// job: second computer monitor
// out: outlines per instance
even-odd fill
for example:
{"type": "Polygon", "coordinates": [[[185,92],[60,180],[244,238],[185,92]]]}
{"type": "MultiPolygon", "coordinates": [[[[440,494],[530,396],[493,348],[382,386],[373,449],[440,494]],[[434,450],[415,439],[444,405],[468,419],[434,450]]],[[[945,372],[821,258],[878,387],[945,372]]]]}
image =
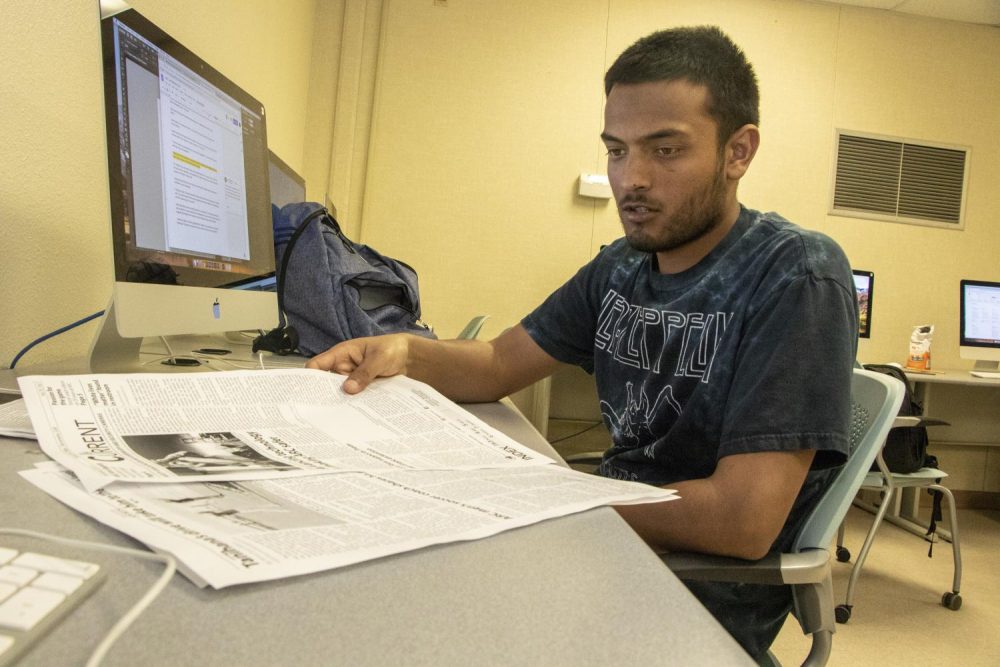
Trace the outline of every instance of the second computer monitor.
{"type": "Polygon", "coordinates": [[[976,280],[960,280],[960,358],[976,360],[976,369],[996,370],[1000,361],[1000,282],[995,282],[976,280]]]}
{"type": "Polygon", "coordinates": [[[291,203],[304,202],[306,197],[306,187],[305,180],[273,152],[269,150],[268,155],[270,190],[270,197],[271,203],[279,208],[291,203]]]}
{"type": "Polygon", "coordinates": [[[852,270],[857,299],[859,312],[859,337],[864,338],[869,338],[871,334],[872,300],[874,280],[874,276],[873,272],[861,270],[852,270]]]}

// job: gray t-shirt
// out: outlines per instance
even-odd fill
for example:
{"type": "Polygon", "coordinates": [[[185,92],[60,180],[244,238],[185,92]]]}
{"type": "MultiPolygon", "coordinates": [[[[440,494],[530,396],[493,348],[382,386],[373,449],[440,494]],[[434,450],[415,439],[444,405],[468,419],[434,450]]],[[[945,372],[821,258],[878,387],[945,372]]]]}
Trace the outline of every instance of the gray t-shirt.
{"type": "MultiPolygon", "coordinates": [[[[856,299],[849,264],[841,248],[825,235],[798,227],[773,213],[764,214],[743,208],[733,229],[700,263],[683,273],[666,275],[657,272],[655,255],[633,250],[623,238],[611,244],[521,322],[529,334],[553,358],[582,367],[595,376],[602,415],[614,441],[598,471],[602,475],[660,485],[711,476],[719,459],[730,454],[766,451],[816,450],[813,469],[773,549],[788,549],[802,519],[825,488],[830,475],[821,472],[846,460],[850,411],[850,384],[857,339],[856,299]]],[[[753,655],[759,646],[743,643],[753,655]]]]}

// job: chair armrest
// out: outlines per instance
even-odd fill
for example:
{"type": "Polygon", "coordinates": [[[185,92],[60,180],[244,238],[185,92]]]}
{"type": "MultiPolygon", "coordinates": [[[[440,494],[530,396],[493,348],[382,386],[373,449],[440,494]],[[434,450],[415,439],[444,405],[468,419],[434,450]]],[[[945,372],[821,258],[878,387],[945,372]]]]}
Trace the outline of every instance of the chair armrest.
{"type": "Polygon", "coordinates": [[[773,553],[755,561],[693,553],[669,553],[661,556],[662,560],[679,578],[693,580],[788,585],[820,582],[829,572],[829,553],[823,549],[810,549],[797,553],[773,553]]]}

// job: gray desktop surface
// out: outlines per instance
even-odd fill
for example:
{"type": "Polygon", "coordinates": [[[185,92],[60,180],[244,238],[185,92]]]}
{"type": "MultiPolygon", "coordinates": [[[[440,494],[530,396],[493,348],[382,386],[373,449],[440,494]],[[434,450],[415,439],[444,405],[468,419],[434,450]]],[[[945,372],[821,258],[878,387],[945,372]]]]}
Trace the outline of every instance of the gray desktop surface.
{"type": "MultiPolygon", "coordinates": [[[[351,665],[462,665],[749,665],[751,661],[678,580],[610,508],[601,508],[477,540],[433,547],[321,573],[219,590],[199,589],[180,575],[112,648],[104,665],[351,665]]],[[[160,566],[134,559],[68,549],[59,553],[99,562],[107,568],[108,579],[97,593],[25,658],[24,665],[82,665],[99,639],[156,578],[160,566]]],[[[139,546],[134,540],[57,502],[16,475],[45,458],[32,440],[0,439],[0,526],[25,528],[109,544],[139,546]]],[[[507,402],[466,406],[470,411],[529,446],[553,455],[548,443],[507,402]]],[[[18,548],[32,548],[31,540],[16,539],[18,548]]]]}

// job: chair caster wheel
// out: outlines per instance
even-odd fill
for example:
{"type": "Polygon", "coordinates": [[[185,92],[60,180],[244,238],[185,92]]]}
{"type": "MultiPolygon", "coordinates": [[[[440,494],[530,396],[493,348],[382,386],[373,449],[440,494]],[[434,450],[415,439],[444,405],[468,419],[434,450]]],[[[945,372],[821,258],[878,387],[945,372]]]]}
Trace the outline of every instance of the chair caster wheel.
{"type": "Polygon", "coordinates": [[[839,562],[849,562],[851,557],[850,551],[844,547],[838,546],[836,549],[836,560],[839,562]]]}
{"type": "Polygon", "coordinates": [[[959,593],[953,592],[945,592],[942,598],[942,605],[947,608],[954,611],[959,610],[962,604],[962,599],[959,593]]]}
{"type": "Polygon", "coordinates": [[[838,605],[835,609],[835,619],[838,624],[846,624],[849,620],[851,616],[851,607],[847,605],[838,605]]]}

